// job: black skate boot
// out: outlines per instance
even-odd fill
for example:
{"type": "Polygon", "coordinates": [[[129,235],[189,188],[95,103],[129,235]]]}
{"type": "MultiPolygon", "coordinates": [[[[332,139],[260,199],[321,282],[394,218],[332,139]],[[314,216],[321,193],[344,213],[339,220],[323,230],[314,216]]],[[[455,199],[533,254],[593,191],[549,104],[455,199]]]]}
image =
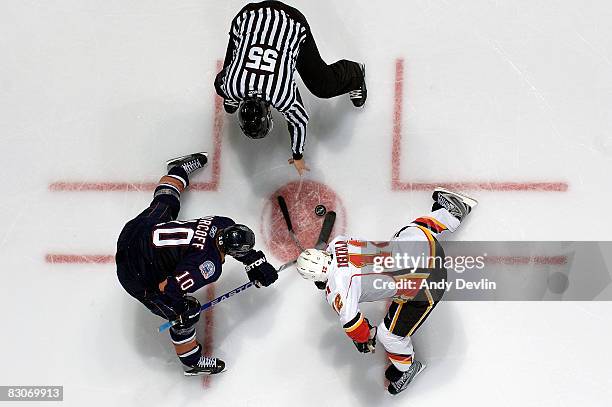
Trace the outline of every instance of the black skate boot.
{"type": "Polygon", "coordinates": [[[432,197],[435,202],[433,206],[432,210],[443,208],[447,209],[450,213],[460,221],[468,215],[478,203],[477,201],[465,195],[447,190],[443,188],[439,187],[434,190],[432,197]]]}
{"type": "Polygon", "coordinates": [[[201,152],[192,154],[179,157],[169,160],[166,162],[168,170],[176,166],[180,166],[186,171],[187,175],[190,175],[197,170],[204,167],[207,163],[208,159],[208,154],[205,152],[201,152]]]}
{"type": "Polygon", "coordinates": [[[208,375],[217,374],[223,372],[225,368],[225,363],[220,359],[212,357],[201,356],[197,364],[193,366],[184,372],[184,376],[191,376],[208,375]]]}
{"type": "Polygon", "coordinates": [[[418,361],[414,361],[407,372],[400,372],[395,366],[391,365],[385,373],[386,377],[390,380],[390,383],[388,386],[388,392],[393,395],[395,395],[406,389],[413,379],[421,373],[426,367],[426,365],[418,361]],[[395,380],[391,380],[393,378],[398,378],[395,380]]]}
{"type": "Polygon", "coordinates": [[[355,107],[362,107],[365,103],[367,98],[366,77],[365,68],[365,64],[360,64],[360,66],[363,76],[362,82],[361,86],[357,89],[349,92],[349,96],[352,102],[355,107]]]}
{"type": "Polygon", "coordinates": [[[387,369],[386,368],[385,375],[386,379],[390,382],[394,382],[400,379],[403,374],[403,372],[399,370],[392,364],[390,364],[387,369]]]}

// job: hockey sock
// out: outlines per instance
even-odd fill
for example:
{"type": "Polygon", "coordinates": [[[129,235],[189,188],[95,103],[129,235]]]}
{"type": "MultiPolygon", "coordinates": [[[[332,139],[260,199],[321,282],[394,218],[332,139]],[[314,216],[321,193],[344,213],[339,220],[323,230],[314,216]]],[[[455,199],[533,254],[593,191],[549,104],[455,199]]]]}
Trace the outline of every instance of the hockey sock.
{"type": "Polygon", "coordinates": [[[192,327],[184,329],[177,329],[173,327],[169,332],[177,354],[183,364],[190,367],[195,366],[199,361],[202,354],[202,348],[196,339],[196,331],[195,327],[192,327]]]}
{"type": "Polygon", "coordinates": [[[179,199],[181,194],[189,184],[189,179],[185,170],[179,166],[171,168],[167,175],[163,176],[160,180],[155,190],[154,197],[162,195],[171,195],[179,199]]]}
{"type": "Polygon", "coordinates": [[[445,225],[437,219],[431,216],[424,216],[416,219],[412,223],[426,228],[435,234],[439,234],[449,229],[445,225]]]}
{"type": "MultiPolygon", "coordinates": [[[[402,373],[408,370],[412,364],[413,360],[413,356],[406,354],[398,354],[387,352],[387,356],[389,360],[392,364],[398,371],[402,373]]],[[[394,381],[396,380],[391,380],[394,381]]]]}
{"type": "Polygon", "coordinates": [[[175,166],[169,170],[168,175],[171,176],[177,177],[184,181],[187,187],[189,185],[189,181],[188,174],[181,166],[175,166]]]}

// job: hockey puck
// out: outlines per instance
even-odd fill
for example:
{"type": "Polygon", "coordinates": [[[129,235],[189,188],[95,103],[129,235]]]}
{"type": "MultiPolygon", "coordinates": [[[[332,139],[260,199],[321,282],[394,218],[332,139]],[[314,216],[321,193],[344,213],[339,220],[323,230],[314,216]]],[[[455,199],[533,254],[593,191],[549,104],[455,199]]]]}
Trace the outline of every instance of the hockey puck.
{"type": "Polygon", "coordinates": [[[320,217],[324,216],[327,212],[327,210],[325,206],[321,204],[320,204],[316,206],[314,211],[315,215],[319,216],[320,217]]]}

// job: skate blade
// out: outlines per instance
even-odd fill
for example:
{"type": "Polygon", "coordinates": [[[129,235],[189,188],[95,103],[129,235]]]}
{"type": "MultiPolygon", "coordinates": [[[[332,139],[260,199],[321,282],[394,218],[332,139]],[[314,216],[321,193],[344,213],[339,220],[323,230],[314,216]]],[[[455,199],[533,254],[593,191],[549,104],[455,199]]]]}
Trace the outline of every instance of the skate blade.
{"type": "Polygon", "coordinates": [[[417,377],[425,370],[427,366],[426,364],[421,362],[422,367],[415,375],[412,380],[416,379],[416,377],[417,377]]]}
{"type": "Polygon", "coordinates": [[[184,376],[188,377],[199,376],[211,376],[220,374],[225,372],[229,369],[225,368],[220,372],[216,373],[208,372],[198,372],[196,373],[192,372],[184,371],[184,376]]]}
{"type": "Polygon", "coordinates": [[[463,199],[466,204],[467,204],[473,209],[478,205],[478,201],[462,193],[456,192],[457,191],[452,191],[442,187],[437,187],[434,189],[434,193],[437,192],[442,192],[451,194],[459,196],[463,199]]]}
{"type": "Polygon", "coordinates": [[[206,156],[208,163],[209,154],[206,152],[196,152],[198,153],[194,153],[185,155],[170,159],[166,161],[166,166],[170,166],[179,161],[185,159],[185,158],[193,155],[194,154],[201,154],[205,156],[206,156]]]}

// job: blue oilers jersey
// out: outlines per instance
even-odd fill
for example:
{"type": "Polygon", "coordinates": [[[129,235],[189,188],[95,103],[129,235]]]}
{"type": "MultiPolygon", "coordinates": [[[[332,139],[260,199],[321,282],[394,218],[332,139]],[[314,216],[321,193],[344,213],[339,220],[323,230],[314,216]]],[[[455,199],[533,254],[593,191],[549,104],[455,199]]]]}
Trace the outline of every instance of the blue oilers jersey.
{"type": "Polygon", "coordinates": [[[151,264],[159,283],[167,279],[167,285],[163,291],[169,295],[179,297],[196,291],[208,284],[215,282],[221,274],[223,260],[216,244],[216,235],[225,228],[235,224],[232,219],[218,216],[210,216],[192,220],[182,221],[174,221],[157,224],[152,229],[150,239],[151,264]]]}

